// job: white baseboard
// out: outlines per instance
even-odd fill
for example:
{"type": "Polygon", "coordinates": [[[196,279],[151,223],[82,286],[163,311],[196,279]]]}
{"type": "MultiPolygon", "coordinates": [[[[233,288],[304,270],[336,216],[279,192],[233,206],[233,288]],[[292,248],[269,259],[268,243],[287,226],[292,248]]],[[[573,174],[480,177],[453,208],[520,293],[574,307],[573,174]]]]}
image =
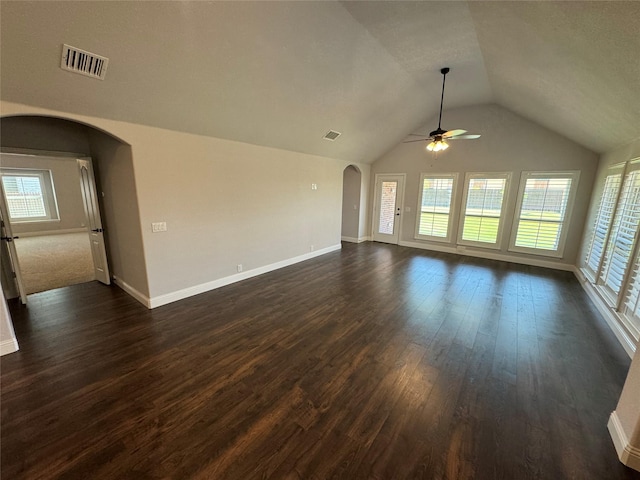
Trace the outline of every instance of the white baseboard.
{"type": "Polygon", "coordinates": [[[610,416],[607,426],[615,447],[616,451],[621,462],[625,465],[633,469],[640,471],[640,449],[630,444],[627,436],[620,422],[615,410],[610,416]]]}
{"type": "Polygon", "coordinates": [[[338,250],[342,248],[341,244],[337,244],[329,247],[261,267],[236,274],[216,280],[155,297],[149,298],[149,308],[154,308],[222,287],[234,283],[250,278],[297,263],[338,250]]]}
{"type": "Polygon", "coordinates": [[[624,328],[623,323],[616,313],[607,304],[591,283],[587,279],[577,267],[574,267],[574,274],[587,294],[603,317],[630,358],[633,358],[636,350],[636,341],[628,330],[624,328]]]}
{"type": "Polygon", "coordinates": [[[574,271],[574,265],[535,258],[526,258],[515,256],[509,254],[497,253],[495,251],[475,250],[467,247],[431,244],[407,241],[400,241],[398,245],[434,251],[488,259],[541,267],[567,271],[574,271]]]}
{"type": "Polygon", "coordinates": [[[140,292],[119,278],[115,276],[113,278],[113,282],[122,289],[142,304],[148,308],[152,308],[150,298],[140,292]]]}
{"type": "Polygon", "coordinates": [[[362,237],[358,238],[352,237],[342,236],[340,240],[352,243],[361,243],[367,241],[371,240],[370,239],[369,237],[362,237]]]}
{"type": "Polygon", "coordinates": [[[18,237],[29,237],[46,236],[62,234],[81,233],[87,233],[89,229],[85,228],[74,228],[72,229],[46,230],[40,231],[28,232],[24,232],[20,233],[14,232],[18,237]]]}
{"type": "Polygon", "coordinates": [[[16,338],[11,338],[0,342],[0,356],[3,356],[7,354],[13,353],[19,350],[19,347],[16,338]]]}

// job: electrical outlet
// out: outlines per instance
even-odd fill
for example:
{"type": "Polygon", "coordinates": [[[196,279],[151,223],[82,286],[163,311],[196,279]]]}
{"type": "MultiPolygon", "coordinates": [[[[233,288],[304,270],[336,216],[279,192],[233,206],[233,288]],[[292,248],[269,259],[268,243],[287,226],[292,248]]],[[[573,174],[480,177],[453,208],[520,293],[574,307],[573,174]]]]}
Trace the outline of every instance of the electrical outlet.
{"type": "Polygon", "coordinates": [[[155,222],[153,223],[152,224],[152,232],[155,233],[167,231],[167,226],[166,222],[155,222]]]}
{"type": "Polygon", "coordinates": [[[317,190],[318,189],[318,185],[316,183],[312,183],[311,185],[311,189],[313,190],[317,190]]]}
{"type": "Polygon", "coordinates": [[[237,264],[237,272],[239,273],[243,271],[243,265],[241,264],[237,264]]]}

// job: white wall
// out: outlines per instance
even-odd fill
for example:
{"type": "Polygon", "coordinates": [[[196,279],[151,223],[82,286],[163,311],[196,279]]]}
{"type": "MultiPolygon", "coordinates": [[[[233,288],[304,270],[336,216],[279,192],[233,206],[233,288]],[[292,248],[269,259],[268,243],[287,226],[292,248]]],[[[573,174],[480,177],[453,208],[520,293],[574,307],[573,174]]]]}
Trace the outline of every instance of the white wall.
{"type": "Polygon", "coordinates": [[[69,114],[6,102],[1,102],[3,115],[24,114],[40,114],[63,117],[89,124],[110,133],[130,145],[142,236],[142,250],[136,254],[144,259],[151,305],[158,305],[217,285],[217,281],[237,279],[237,265],[242,263],[244,272],[261,271],[270,266],[280,266],[289,261],[301,260],[316,253],[340,248],[343,169],[350,163],[339,160],[121,122],[69,114]],[[151,222],[167,222],[168,232],[151,233],[151,222]],[[313,182],[319,186],[317,190],[310,189],[313,182]]]}
{"type": "Polygon", "coordinates": [[[12,223],[12,230],[14,234],[47,234],[62,230],[66,231],[73,230],[86,230],[86,218],[80,185],[77,163],[74,158],[36,157],[32,156],[3,154],[1,166],[4,167],[50,170],[56,195],[59,216],[58,220],[21,223],[12,223]]]}
{"type": "Polygon", "coordinates": [[[100,209],[103,217],[102,222],[105,227],[105,236],[108,255],[110,272],[115,282],[144,303],[149,296],[149,292],[136,190],[131,147],[101,132],[89,131],[88,136],[99,193],[100,209]]]}
{"type": "MultiPolygon", "coordinates": [[[[403,212],[400,240],[402,244],[455,252],[458,228],[457,215],[453,227],[453,239],[450,243],[432,242],[415,239],[416,213],[418,209],[419,182],[421,173],[459,173],[459,187],[453,203],[458,210],[462,200],[465,172],[512,172],[511,184],[505,203],[506,212],[501,250],[495,250],[467,247],[464,251],[468,254],[568,269],[575,264],[579,247],[597,165],[597,154],[563,137],[517,115],[497,105],[490,104],[443,111],[443,129],[461,128],[482,135],[480,139],[451,141],[449,149],[437,156],[425,150],[426,142],[400,143],[372,165],[372,177],[380,173],[406,173],[407,183],[405,187],[404,206],[410,208],[410,212],[403,212]],[[530,170],[541,171],[557,171],[580,170],[580,176],[576,199],[563,257],[557,258],[509,252],[508,249],[521,172],[530,170]]],[[[427,133],[437,125],[437,117],[416,132],[427,133]]],[[[373,198],[374,178],[372,178],[369,198],[373,198]]]]}
{"type": "Polygon", "coordinates": [[[608,426],[614,442],[620,460],[626,465],[640,472],[640,349],[638,349],[632,361],[616,410],[612,414],[608,426]]]}

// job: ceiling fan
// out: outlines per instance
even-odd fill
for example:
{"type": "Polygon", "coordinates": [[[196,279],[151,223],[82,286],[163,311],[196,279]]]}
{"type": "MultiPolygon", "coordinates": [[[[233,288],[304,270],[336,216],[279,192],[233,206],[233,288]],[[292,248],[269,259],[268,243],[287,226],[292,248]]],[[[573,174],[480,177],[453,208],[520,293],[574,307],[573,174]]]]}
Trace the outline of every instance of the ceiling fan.
{"type": "Polygon", "coordinates": [[[429,151],[437,152],[445,150],[449,147],[448,143],[446,141],[450,140],[467,139],[476,139],[480,137],[480,135],[474,134],[465,135],[466,130],[458,129],[446,131],[441,128],[441,123],[446,75],[450,70],[450,68],[446,67],[440,70],[443,76],[443,81],[439,117],[438,128],[427,135],[421,134],[409,134],[412,136],[416,136],[423,137],[420,139],[406,141],[402,143],[408,143],[422,141],[430,141],[426,148],[429,151]]]}

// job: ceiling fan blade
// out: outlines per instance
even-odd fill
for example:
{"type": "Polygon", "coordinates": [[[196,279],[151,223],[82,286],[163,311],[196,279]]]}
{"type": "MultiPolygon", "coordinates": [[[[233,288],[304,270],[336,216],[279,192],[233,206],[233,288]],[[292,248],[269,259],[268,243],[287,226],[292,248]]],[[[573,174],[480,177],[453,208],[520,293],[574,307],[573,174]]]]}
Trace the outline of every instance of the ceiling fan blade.
{"type": "Polygon", "coordinates": [[[402,143],[406,143],[421,142],[432,140],[429,138],[421,138],[423,139],[411,140],[410,140],[402,142],[402,143]]]}
{"type": "Polygon", "coordinates": [[[417,136],[427,138],[430,136],[426,134],[409,134],[409,136],[417,136]]]}
{"type": "Polygon", "coordinates": [[[480,138],[481,135],[473,134],[469,134],[471,135],[460,135],[452,137],[448,137],[447,139],[449,140],[466,139],[475,139],[480,138]]]}
{"type": "Polygon", "coordinates": [[[455,136],[461,135],[467,132],[466,130],[458,129],[454,130],[450,130],[443,134],[443,138],[449,138],[455,136]]]}

